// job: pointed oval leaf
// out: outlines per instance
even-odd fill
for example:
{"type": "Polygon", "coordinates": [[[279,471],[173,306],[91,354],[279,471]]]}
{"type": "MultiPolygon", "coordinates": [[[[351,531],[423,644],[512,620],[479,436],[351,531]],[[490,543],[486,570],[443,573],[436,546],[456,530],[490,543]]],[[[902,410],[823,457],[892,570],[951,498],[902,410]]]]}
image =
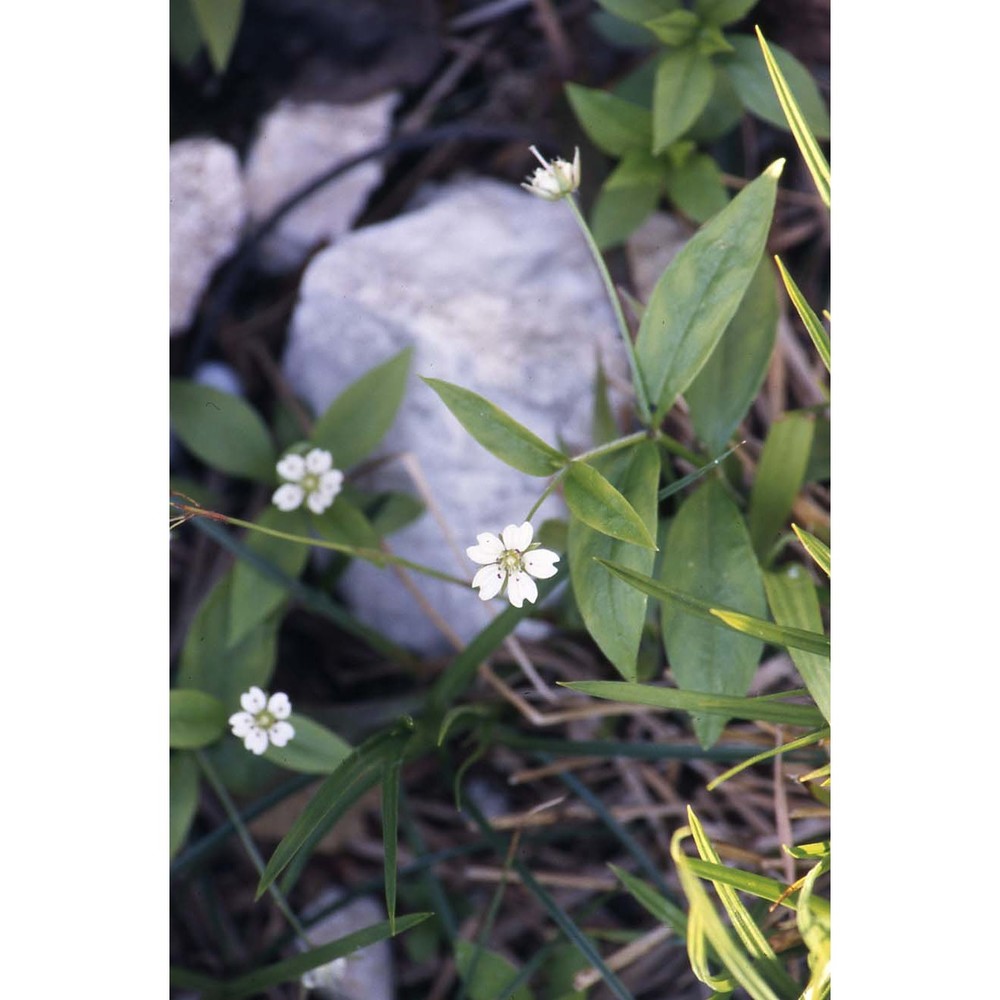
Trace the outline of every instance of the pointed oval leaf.
{"type": "Polygon", "coordinates": [[[703,227],[672,260],[655,286],[641,323],[636,343],[637,360],[650,397],[661,415],[671,408],[677,396],[689,386],[709,357],[736,312],[759,264],[772,218],[778,178],[784,161],[779,160],[749,185],[703,227]]]}
{"type": "Polygon", "coordinates": [[[757,4],[758,0],[695,0],[694,11],[704,22],[717,26],[724,26],[734,23],[739,20],[757,4]]]}
{"type": "MultiPolygon", "coordinates": [[[[285,587],[264,575],[249,561],[241,559],[233,567],[230,594],[228,644],[233,645],[242,641],[257,626],[281,606],[289,594],[285,587]]],[[[243,540],[245,548],[255,556],[272,565],[292,579],[298,579],[309,556],[308,546],[293,544],[266,534],[250,531],[243,540]]],[[[296,534],[307,534],[308,518],[302,509],[285,513],[270,504],[260,513],[255,523],[267,528],[272,528],[296,534]]]]}
{"type": "MultiPolygon", "coordinates": [[[[569,563],[574,596],[587,630],[605,655],[625,679],[633,681],[637,679],[637,659],[641,636],[646,617],[647,596],[606,571],[594,558],[599,557],[624,565],[647,576],[653,571],[655,552],[608,536],[573,517],[569,527],[569,563]]],[[[660,464],[656,445],[646,442],[633,449],[624,468],[615,479],[615,483],[642,519],[651,536],[656,529],[657,491],[660,464]]]]}
{"type": "Polygon", "coordinates": [[[574,516],[587,525],[611,537],[649,549],[656,550],[656,544],[650,529],[626,498],[593,467],[581,462],[572,462],[566,475],[564,492],[567,505],[574,516]]]}
{"type": "Polygon", "coordinates": [[[210,694],[194,689],[172,689],[169,696],[170,745],[171,749],[196,749],[215,742],[226,730],[228,714],[222,703],[210,694]]]}
{"type": "Polygon", "coordinates": [[[815,536],[792,524],[793,532],[810,555],[829,578],[831,573],[831,553],[829,547],[815,536]]]}
{"type": "MultiPolygon", "coordinates": [[[[760,619],[766,612],[766,603],[759,569],[743,518],[718,479],[708,480],[684,501],[670,527],[660,574],[663,583],[714,605],[738,608],[760,619]]],[[[744,696],[752,680],[764,645],[760,640],[726,630],[688,614],[671,602],[661,606],[661,622],[664,645],[674,677],[682,690],[744,696]]],[[[693,725],[702,747],[714,745],[726,723],[725,718],[694,716],[693,725]]]]}
{"type": "Polygon", "coordinates": [[[775,341],[778,317],[777,289],[772,264],[763,256],[736,312],[711,355],[685,393],[693,427],[710,454],[723,448],[755,399],[765,376],[775,341]]]}
{"type": "Polygon", "coordinates": [[[680,7],[682,0],[597,0],[600,6],[609,12],[631,23],[642,24],[649,20],[680,7]]]}
{"type": "Polygon", "coordinates": [[[728,204],[730,199],[717,164],[709,155],[699,153],[686,158],[684,162],[668,171],[664,183],[668,196],[677,208],[698,223],[704,223],[728,204]]]}
{"type": "Polygon", "coordinates": [[[175,379],[170,382],[170,418],[172,428],[185,447],[205,463],[227,474],[261,481],[270,485],[274,482],[276,455],[269,433],[259,414],[241,398],[188,380],[175,379]]]}
{"type": "Polygon", "coordinates": [[[620,157],[632,151],[644,151],[648,153],[652,139],[652,116],[649,110],[629,102],[608,92],[569,83],[565,87],[568,100],[584,131],[597,147],[613,156],[620,157]]]}
{"type": "Polygon", "coordinates": [[[517,974],[517,968],[501,955],[477,946],[472,942],[459,938],[455,942],[455,964],[459,974],[465,984],[467,995],[471,1000],[495,1000],[502,996],[504,1000],[533,1000],[533,993],[526,987],[522,987],[513,993],[502,992],[504,988],[517,974]]]}
{"type": "Polygon", "coordinates": [[[700,18],[691,11],[684,9],[678,9],[645,22],[645,27],[652,31],[657,38],[668,46],[678,47],[685,46],[693,40],[700,25],[700,18]]]}
{"type": "Polygon", "coordinates": [[[660,153],[682,136],[697,119],[706,105],[713,91],[715,70],[711,59],[692,46],[666,53],[661,59],[656,74],[653,97],[653,154],[660,153]]]}
{"type": "Polygon", "coordinates": [[[295,731],[295,736],[283,747],[269,745],[263,756],[274,763],[293,771],[311,774],[331,774],[352,752],[352,746],[325,726],[308,717],[294,711],[289,720],[295,731]]]}
{"type": "Polygon", "coordinates": [[[215,71],[221,74],[227,66],[239,29],[242,19],[244,0],[189,0],[202,37],[205,41],[215,71]]]}
{"type": "Polygon", "coordinates": [[[780,532],[786,525],[795,499],[804,482],[805,473],[811,450],[815,423],[815,414],[803,412],[791,412],[772,424],[764,445],[750,497],[748,521],[754,550],[762,564],[767,560],[780,532]]]}
{"type": "Polygon", "coordinates": [[[813,342],[828,372],[831,370],[831,361],[830,338],[825,328],[802,294],[780,259],[777,255],[775,259],[788,295],[813,342]]]}
{"type": "Polygon", "coordinates": [[[199,782],[199,771],[194,755],[184,752],[170,753],[169,784],[169,843],[171,860],[184,844],[197,809],[199,782]]]}
{"type": "Polygon", "coordinates": [[[476,393],[453,384],[437,379],[422,377],[423,381],[436,392],[451,412],[478,443],[510,466],[530,475],[547,476],[562,468],[568,460],[564,455],[550,446],[495,405],[476,393]]]}
{"type": "Polygon", "coordinates": [[[600,248],[604,249],[621,243],[648,217],[657,205],[664,182],[665,168],[646,149],[627,153],[602,186],[592,210],[592,235],[600,248]]]}
{"type": "Polygon", "coordinates": [[[333,401],[316,422],[311,437],[312,443],[331,452],[335,467],[342,470],[351,468],[373,452],[393,423],[405,393],[413,348],[406,348],[392,358],[370,370],[349,386],[333,401]]]}
{"type": "MultiPolygon", "coordinates": [[[[766,121],[783,129],[789,128],[786,118],[774,89],[761,49],[756,39],[745,35],[729,35],[728,39],[734,50],[731,55],[720,56],[719,66],[727,73],[747,110],[766,121]]],[[[829,115],[815,82],[808,70],[790,53],[779,46],[770,44],[770,51],[801,111],[803,118],[814,135],[819,138],[828,138],[830,133],[829,115]]]]}

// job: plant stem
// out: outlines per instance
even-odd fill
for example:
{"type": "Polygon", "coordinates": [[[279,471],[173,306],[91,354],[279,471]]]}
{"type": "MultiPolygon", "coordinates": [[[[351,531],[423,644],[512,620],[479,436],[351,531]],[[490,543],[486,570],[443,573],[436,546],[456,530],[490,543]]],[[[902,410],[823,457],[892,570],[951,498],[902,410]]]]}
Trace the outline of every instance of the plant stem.
{"type": "MultiPolygon", "coordinates": [[[[193,751],[198,763],[223,806],[245,850],[261,877],[265,869],[265,864],[223,783],[215,769],[201,749],[193,751]]],[[[291,909],[286,899],[273,881],[267,888],[278,907],[303,942],[311,948],[316,946],[310,941],[303,926],[291,909]]]]}
{"type": "Polygon", "coordinates": [[[628,356],[640,419],[649,426],[651,418],[651,407],[639,369],[631,334],[623,312],[620,300],[601,252],[597,245],[573,195],[569,193],[564,200],[569,206],[586,241],[603,280],[608,298],[612,306],[621,337],[628,356]]]}

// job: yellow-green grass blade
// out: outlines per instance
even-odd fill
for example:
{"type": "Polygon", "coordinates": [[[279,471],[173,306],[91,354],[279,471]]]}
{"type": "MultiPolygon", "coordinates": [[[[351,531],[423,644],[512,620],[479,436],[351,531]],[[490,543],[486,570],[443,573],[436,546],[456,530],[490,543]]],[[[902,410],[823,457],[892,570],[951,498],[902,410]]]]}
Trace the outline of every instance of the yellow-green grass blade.
{"type": "Polygon", "coordinates": [[[799,738],[769,749],[753,756],[729,769],[708,783],[707,790],[711,791],[737,774],[749,767],[762,762],[779,754],[814,744],[830,736],[830,727],[825,727],[799,738]]]}
{"type": "Polygon", "coordinates": [[[775,260],[790,299],[812,340],[828,372],[831,371],[831,352],[829,335],[817,316],[810,306],[787,270],[779,257],[775,256],[775,260]]]}
{"type": "Polygon", "coordinates": [[[792,524],[793,531],[802,545],[825,573],[829,578],[831,571],[831,557],[830,548],[815,536],[792,524]]]}

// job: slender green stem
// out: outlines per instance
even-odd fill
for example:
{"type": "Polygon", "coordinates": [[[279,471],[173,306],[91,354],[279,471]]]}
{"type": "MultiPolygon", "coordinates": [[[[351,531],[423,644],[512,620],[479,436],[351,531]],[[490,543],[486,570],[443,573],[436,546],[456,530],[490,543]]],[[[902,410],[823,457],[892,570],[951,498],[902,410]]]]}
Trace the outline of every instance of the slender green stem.
{"type": "MultiPolygon", "coordinates": [[[[260,875],[264,874],[265,864],[250,835],[237,809],[215,769],[202,750],[198,749],[194,751],[198,763],[223,806],[245,850],[260,875]]],[[[275,884],[271,883],[268,889],[276,904],[298,936],[311,948],[317,947],[308,937],[304,928],[290,907],[284,896],[275,884]]]]}
{"type": "Polygon", "coordinates": [[[601,252],[597,245],[573,195],[569,194],[565,198],[583,234],[603,280],[608,297],[613,309],[621,337],[628,356],[640,418],[647,426],[651,420],[651,407],[639,369],[631,334],[624,314],[620,300],[601,252]]]}
{"type": "Polygon", "coordinates": [[[569,466],[568,464],[554,476],[533,505],[525,518],[525,521],[530,521],[543,502],[553,492],[568,470],[569,466]]]}
{"type": "Polygon", "coordinates": [[[692,451],[675,439],[668,435],[661,433],[658,439],[666,451],[684,459],[694,465],[700,467],[705,461],[706,456],[701,456],[692,451]]]}

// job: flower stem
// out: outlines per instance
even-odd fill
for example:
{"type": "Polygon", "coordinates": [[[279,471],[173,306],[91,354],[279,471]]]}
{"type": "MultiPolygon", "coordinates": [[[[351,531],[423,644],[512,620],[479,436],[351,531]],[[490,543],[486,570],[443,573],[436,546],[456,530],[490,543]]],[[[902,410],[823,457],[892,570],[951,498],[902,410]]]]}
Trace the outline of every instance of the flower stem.
{"type": "MultiPolygon", "coordinates": [[[[218,774],[204,752],[199,749],[194,751],[195,757],[232,823],[245,850],[259,874],[263,876],[265,864],[251,837],[249,832],[218,774]]],[[[303,926],[290,907],[284,896],[275,884],[271,883],[267,888],[279,909],[287,919],[289,924],[305,944],[311,948],[316,946],[310,941],[303,926]]]]}
{"type": "Polygon", "coordinates": [[[597,245],[573,195],[569,193],[564,200],[569,206],[586,241],[603,280],[608,298],[612,306],[622,340],[628,356],[640,419],[648,425],[651,419],[651,407],[639,369],[631,334],[623,312],[620,300],[601,252],[597,245]]]}

